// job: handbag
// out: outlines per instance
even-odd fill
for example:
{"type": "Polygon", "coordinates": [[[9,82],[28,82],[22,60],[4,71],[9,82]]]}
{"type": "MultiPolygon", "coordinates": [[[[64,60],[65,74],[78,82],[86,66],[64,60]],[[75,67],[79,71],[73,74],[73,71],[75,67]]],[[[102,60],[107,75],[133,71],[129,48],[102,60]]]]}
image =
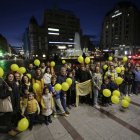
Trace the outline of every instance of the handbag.
{"type": "Polygon", "coordinates": [[[10,96],[8,96],[8,97],[4,99],[0,99],[0,112],[6,113],[7,112],[13,112],[13,109],[10,96]]]}

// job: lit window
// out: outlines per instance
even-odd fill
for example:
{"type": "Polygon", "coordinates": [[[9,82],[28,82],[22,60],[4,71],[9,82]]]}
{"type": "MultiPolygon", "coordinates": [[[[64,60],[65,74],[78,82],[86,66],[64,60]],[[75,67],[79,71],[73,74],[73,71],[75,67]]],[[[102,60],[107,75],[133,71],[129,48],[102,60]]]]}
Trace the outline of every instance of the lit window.
{"type": "Polygon", "coordinates": [[[48,33],[48,34],[53,35],[59,35],[59,33],[49,32],[48,33]]]}
{"type": "Polygon", "coordinates": [[[48,28],[49,31],[59,31],[59,29],[53,28],[48,28]]]}
{"type": "Polygon", "coordinates": [[[118,16],[122,14],[122,12],[115,14],[111,17],[113,18],[118,16]]]}

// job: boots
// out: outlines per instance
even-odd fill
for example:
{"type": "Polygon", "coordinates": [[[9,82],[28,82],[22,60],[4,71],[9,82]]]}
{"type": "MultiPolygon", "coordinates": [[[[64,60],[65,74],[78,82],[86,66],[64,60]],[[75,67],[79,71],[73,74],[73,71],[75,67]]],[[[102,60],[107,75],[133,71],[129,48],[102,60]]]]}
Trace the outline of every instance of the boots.
{"type": "Polygon", "coordinates": [[[48,117],[48,122],[51,123],[52,123],[51,116],[50,114],[48,117]]]}

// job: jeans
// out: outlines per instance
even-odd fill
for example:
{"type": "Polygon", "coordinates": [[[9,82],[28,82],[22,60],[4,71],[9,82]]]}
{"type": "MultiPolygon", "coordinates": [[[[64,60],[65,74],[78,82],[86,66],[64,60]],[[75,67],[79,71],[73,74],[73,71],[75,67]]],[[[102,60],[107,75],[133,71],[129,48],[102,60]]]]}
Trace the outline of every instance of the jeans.
{"type": "Polygon", "coordinates": [[[96,105],[98,104],[98,96],[99,90],[95,88],[93,88],[93,92],[94,96],[93,94],[94,97],[93,104],[96,105]]]}
{"type": "MultiPolygon", "coordinates": [[[[63,106],[62,106],[60,98],[56,99],[55,97],[54,100],[59,109],[60,109],[61,113],[65,113],[63,106]]],[[[54,105],[54,111],[56,114],[56,107],[54,105]]]]}
{"type": "Polygon", "coordinates": [[[140,81],[134,81],[134,94],[136,94],[140,93],[140,81]]]}
{"type": "Polygon", "coordinates": [[[66,110],[66,96],[61,96],[61,103],[64,109],[65,112],[66,110]]]}
{"type": "Polygon", "coordinates": [[[130,84],[128,85],[127,83],[126,88],[126,94],[129,95],[131,94],[132,88],[132,84],[130,84]]]}

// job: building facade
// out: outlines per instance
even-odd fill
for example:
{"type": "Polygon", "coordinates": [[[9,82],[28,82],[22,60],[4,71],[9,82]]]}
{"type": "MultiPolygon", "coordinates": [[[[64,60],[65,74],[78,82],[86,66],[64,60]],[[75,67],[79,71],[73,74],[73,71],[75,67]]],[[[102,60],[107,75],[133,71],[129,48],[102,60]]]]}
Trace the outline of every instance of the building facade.
{"type": "Polygon", "coordinates": [[[35,57],[33,56],[40,57],[45,57],[49,55],[56,54],[60,54],[65,50],[66,50],[70,48],[74,48],[74,40],[75,34],[77,31],[80,35],[80,22],[78,18],[70,11],[59,9],[47,9],[49,10],[45,10],[44,15],[43,23],[42,26],[39,26],[35,18],[33,16],[31,19],[29,25],[24,34],[24,38],[23,38],[25,54],[29,55],[31,57],[35,57]]]}
{"type": "Polygon", "coordinates": [[[112,49],[116,51],[116,53],[123,55],[128,55],[136,52],[139,47],[140,49],[140,38],[139,40],[140,32],[140,12],[138,8],[131,3],[129,2],[121,2],[117,4],[114,9],[107,13],[104,19],[102,28],[101,41],[100,45],[101,49],[112,49]]]}

